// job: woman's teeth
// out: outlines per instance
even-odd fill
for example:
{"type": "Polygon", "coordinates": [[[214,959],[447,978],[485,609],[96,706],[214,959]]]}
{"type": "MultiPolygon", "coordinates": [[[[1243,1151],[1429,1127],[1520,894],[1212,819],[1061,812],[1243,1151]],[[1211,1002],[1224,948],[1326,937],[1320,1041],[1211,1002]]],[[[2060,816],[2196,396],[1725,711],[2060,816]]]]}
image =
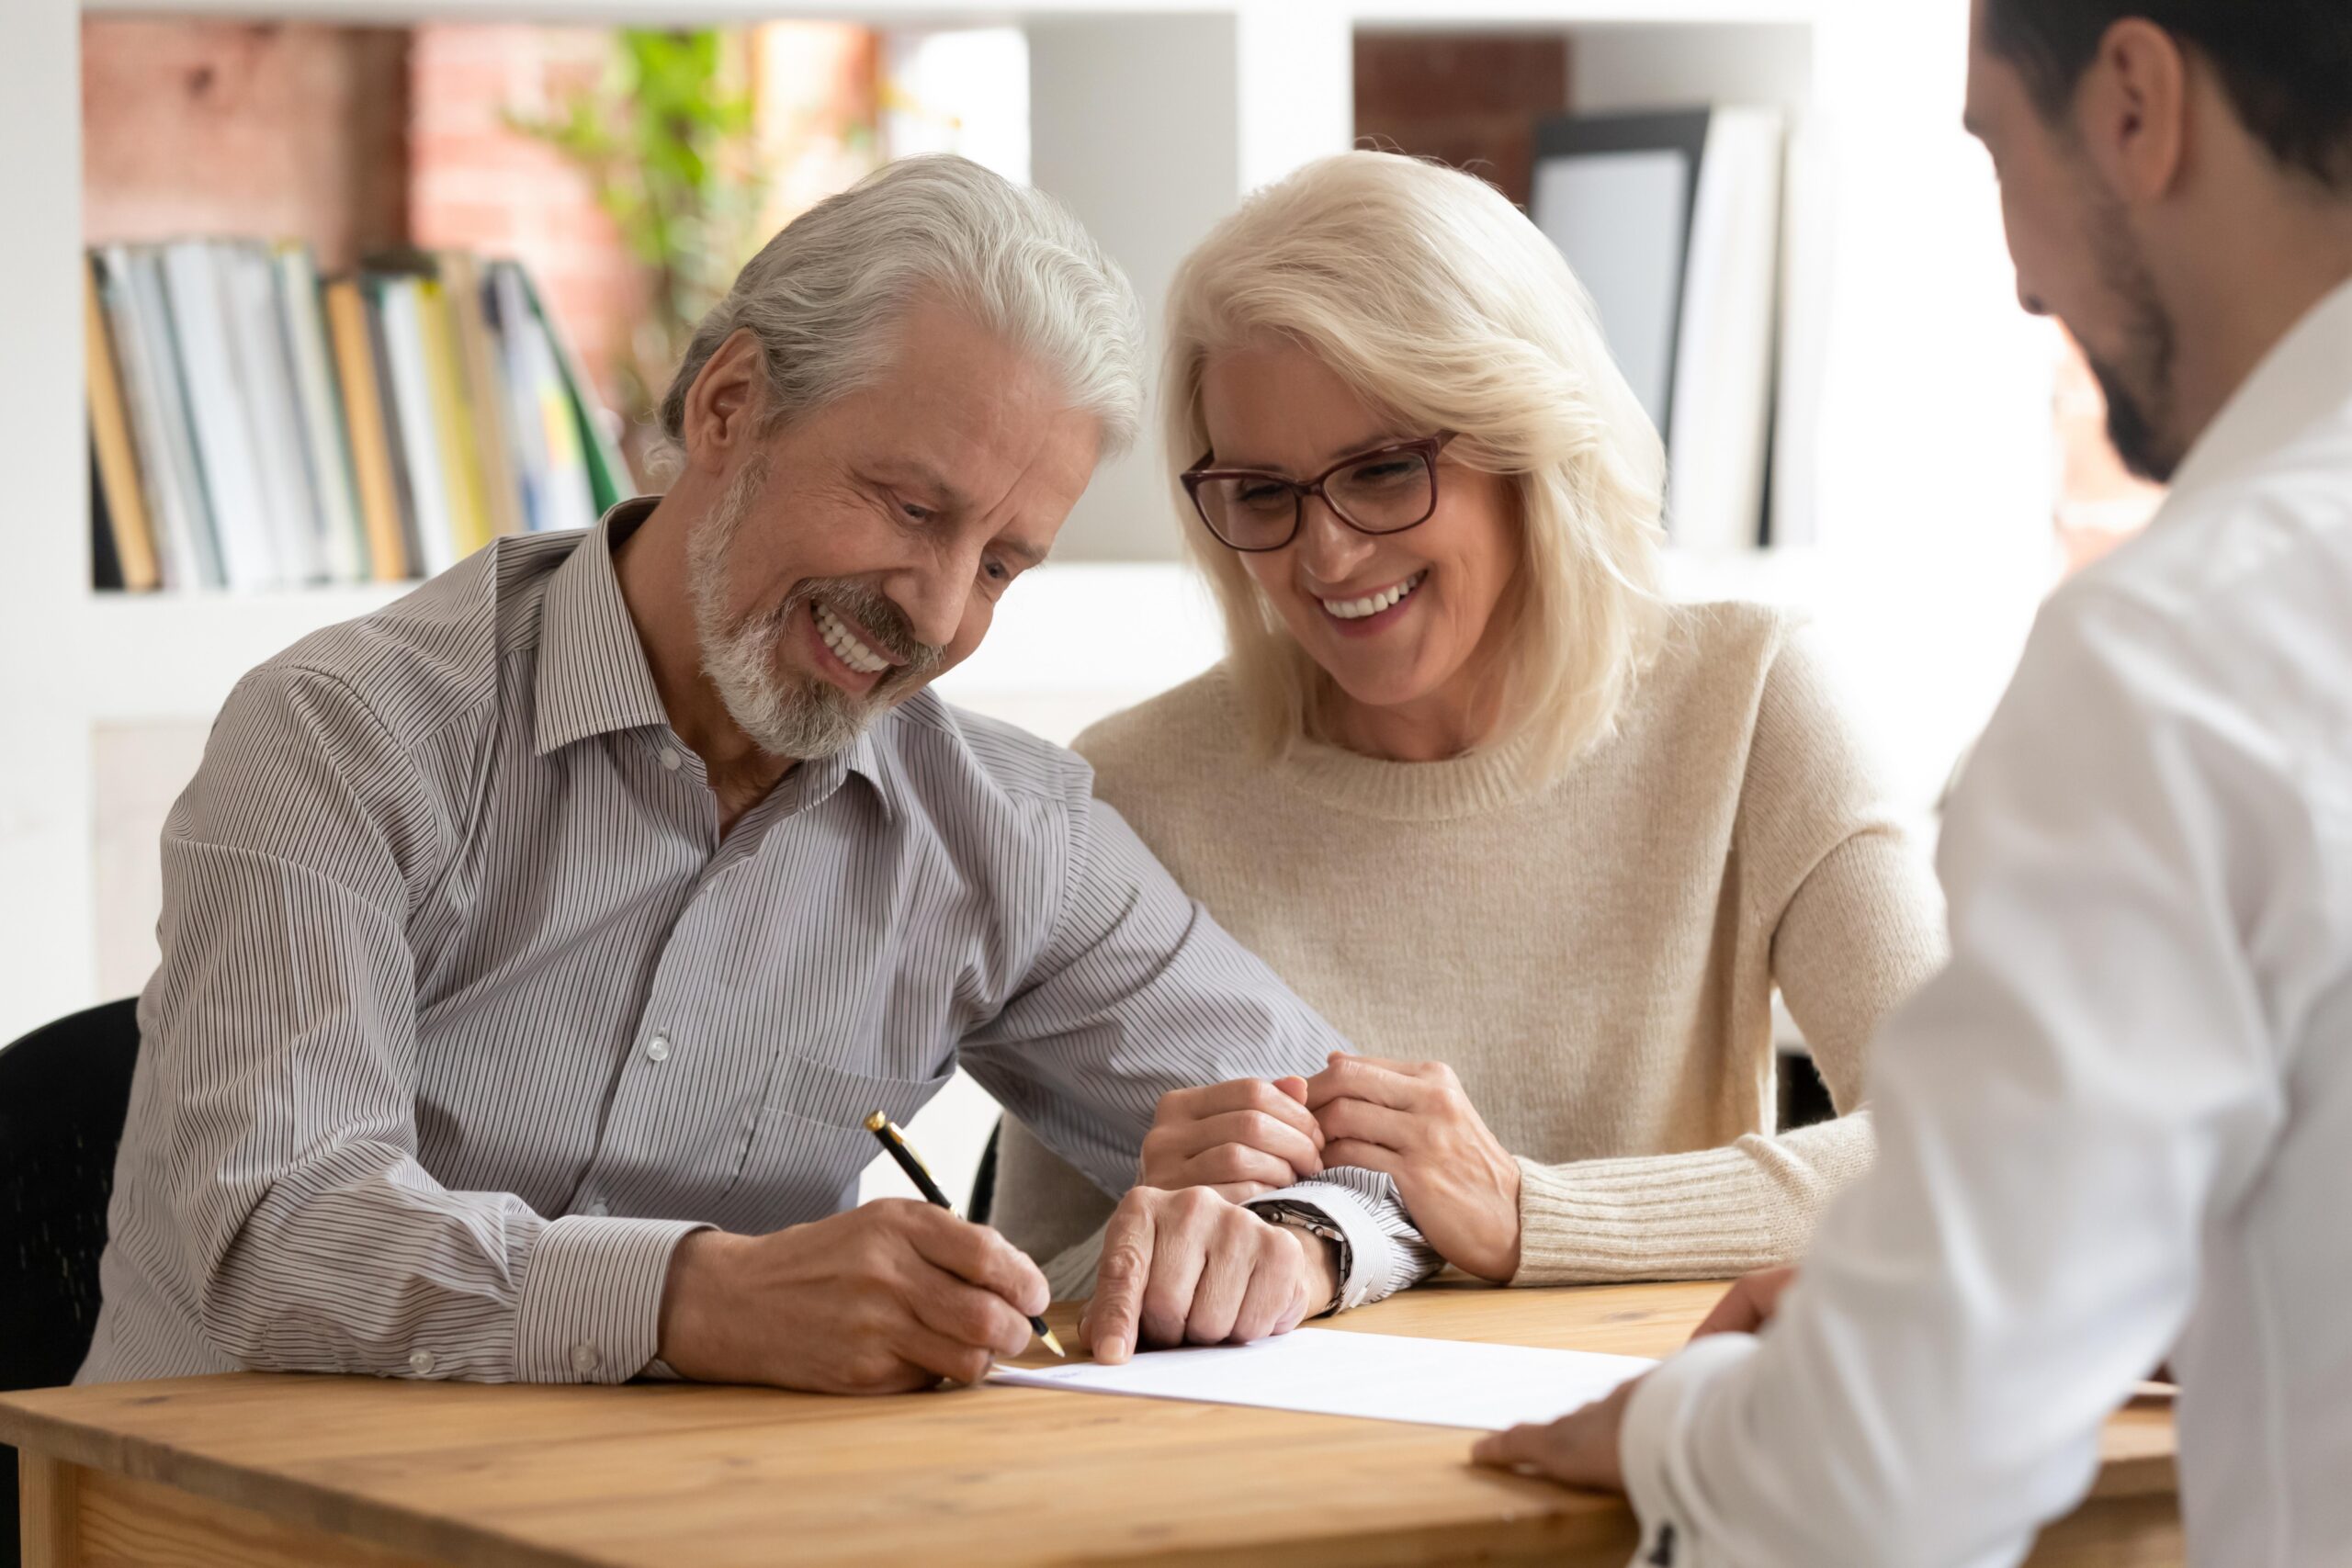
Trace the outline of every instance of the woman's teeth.
{"type": "Polygon", "coordinates": [[[1365,618],[1391,608],[1417,589],[1427,577],[1429,571],[1425,569],[1405,581],[1375,594],[1351,600],[1323,599],[1319,602],[1329,614],[1337,618],[1345,619],[1365,618]]]}
{"type": "Polygon", "coordinates": [[[815,623],[827,647],[849,668],[862,673],[876,673],[890,667],[890,660],[876,652],[858,638],[822,604],[812,606],[815,623]]]}

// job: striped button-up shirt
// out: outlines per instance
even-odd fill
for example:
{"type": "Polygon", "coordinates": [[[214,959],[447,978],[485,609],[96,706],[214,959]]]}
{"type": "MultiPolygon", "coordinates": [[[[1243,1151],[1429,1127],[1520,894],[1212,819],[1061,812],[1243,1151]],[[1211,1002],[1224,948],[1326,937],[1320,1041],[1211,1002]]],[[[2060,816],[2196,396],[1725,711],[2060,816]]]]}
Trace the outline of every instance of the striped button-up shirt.
{"type": "MultiPolygon", "coordinates": [[[[650,499],[619,509],[593,532],[503,540],[383,611],[311,637],[240,682],[164,833],[163,963],[140,1001],[142,1038],[101,1270],[105,1303],[84,1382],[264,1367],[487,1380],[620,1381],[651,1362],[670,1252],[697,1224],[762,1233],[839,1212],[876,1149],[864,1117],[910,1118],[960,1065],[1109,1191],[1125,1188],[1160,1093],[1224,1077],[1312,1072],[1340,1042],[1329,1027],[1178,889],[1067,751],[916,694],[839,757],[800,764],[724,835],[701,761],[671,728],[617,583],[610,547],[650,510],[650,499]]],[[[1382,1177],[1296,1187],[1349,1237],[1348,1303],[1399,1289],[1433,1264],[1382,1177]]]]}

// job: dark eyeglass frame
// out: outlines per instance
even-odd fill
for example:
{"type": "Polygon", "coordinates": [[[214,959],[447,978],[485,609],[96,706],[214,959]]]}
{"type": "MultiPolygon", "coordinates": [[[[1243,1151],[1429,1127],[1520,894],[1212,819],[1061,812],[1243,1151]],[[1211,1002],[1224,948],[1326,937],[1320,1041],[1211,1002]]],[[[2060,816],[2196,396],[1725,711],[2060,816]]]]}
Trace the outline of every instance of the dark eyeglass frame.
{"type": "Polygon", "coordinates": [[[1344,457],[1310,480],[1299,481],[1261,469],[1205,468],[1215,455],[1212,450],[1178,477],[1202,522],[1220,543],[1239,553],[1267,553],[1289,547],[1303,527],[1306,498],[1317,496],[1345,526],[1370,536],[1385,536],[1417,527],[1434,513],[1439,501],[1439,457],[1458,433],[1443,432],[1429,437],[1384,445],[1344,457]],[[1408,453],[1421,456],[1429,477],[1429,507],[1412,522],[1387,528],[1369,528],[1351,517],[1323,488],[1339,472],[1383,457],[1408,453]],[[1201,501],[1200,488],[1204,482],[1255,479],[1289,490],[1293,504],[1293,527],[1275,544],[1243,546],[1225,537],[1201,501]]]}

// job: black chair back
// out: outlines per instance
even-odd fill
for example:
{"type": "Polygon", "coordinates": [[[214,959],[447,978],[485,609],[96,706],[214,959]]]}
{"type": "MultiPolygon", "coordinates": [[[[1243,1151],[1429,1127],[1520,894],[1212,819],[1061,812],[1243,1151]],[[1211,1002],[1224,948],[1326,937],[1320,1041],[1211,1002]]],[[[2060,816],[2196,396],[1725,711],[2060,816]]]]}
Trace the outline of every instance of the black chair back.
{"type": "MultiPolygon", "coordinates": [[[[47,1025],[0,1050],[0,1391],[68,1383],[89,1350],[99,1306],[98,1262],[107,1235],[107,1212],[139,1044],[135,1001],[127,999],[91,1009],[47,1025]]],[[[0,1566],[15,1568],[19,1549],[15,1451],[0,1445],[0,1566]]]]}
{"type": "Polygon", "coordinates": [[[991,1219],[998,1168],[1002,1121],[1001,1116],[992,1127],[976,1170],[972,1190],[965,1210],[965,1217],[976,1224],[989,1224],[991,1219]]]}

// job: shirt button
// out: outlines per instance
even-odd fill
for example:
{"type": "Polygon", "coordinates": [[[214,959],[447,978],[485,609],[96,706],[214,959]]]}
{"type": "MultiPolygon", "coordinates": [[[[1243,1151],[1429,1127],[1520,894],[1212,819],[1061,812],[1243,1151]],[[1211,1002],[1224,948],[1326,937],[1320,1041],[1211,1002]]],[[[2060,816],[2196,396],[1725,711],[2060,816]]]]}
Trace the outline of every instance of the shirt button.
{"type": "Polygon", "coordinates": [[[683,758],[680,752],[673,748],[664,747],[660,750],[659,757],[662,765],[667,770],[674,772],[682,766],[683,758]]]}
{"type": "Polygon", "coordinates": [[[657,1063],[666,1061],[671,1054],[671,1044],[665,1036],[656,1034],[646,1046],[646,1055],[651,1060],[657,1063]]]}
{"type": "Polygon", "coordinates": [[[435,1369],[437,1360],[431,1351],[419,1349],[408,1358],[408,1364],[417,1376],[429,1376],[435,1369]]]}
{"type": "Polygon", "coordinates": [[[608,1204],[605,1201],[597,1200],[587,1204],[584,1212],[590,1216],[600,1217],[607,1216],[610,1212],[608,1204]]]}
{"type": "Polygon", "coordinates": [[[601,1354],[594,1345],[581,1344],[573,1347],[571,1353],[571,1361],[575,1371],[582,1375],[590,1374],[595,1371],[601,1363],[601,1354]]]}

